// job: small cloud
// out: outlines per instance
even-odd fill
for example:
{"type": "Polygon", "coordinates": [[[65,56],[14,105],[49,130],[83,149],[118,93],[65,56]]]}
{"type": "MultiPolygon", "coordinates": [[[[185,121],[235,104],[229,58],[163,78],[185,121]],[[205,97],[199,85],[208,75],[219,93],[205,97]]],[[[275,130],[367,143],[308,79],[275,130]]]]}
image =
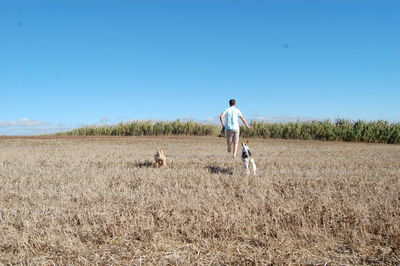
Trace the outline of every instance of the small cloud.
{"type": "Polygon", "coordinates": [[[111,119],[106,117],[104,117],[102,118],[98,121],[93,124],[94,125],[106,125],[114,122],[116,122],[111,119]]]}
{"type": "Polygon", "coordinates": [[[209,117],[204,120],[200,121],[203,123],[210,124],[217,124],[219,121],[219,116],[212,116],[214,117],[209,117]]]}
{"type": "Polygon", "coordinates": [[[52,123],[33,120],[26,118],[22,118],[22,119],[14,121],[5,121],[1,122],[0,120],[0,128],[11,127],[26,127],[37,126],[48,125],[52,123]]]}
{"type": "Polygon", "coordinates": [[[55,125],[49,122],[39,121],[26,118],[23,118],[18,120],[12,121],[0,121],[0,135],[32,135],[49,134],[63,131],[70,130],[72,127],[62,123],[55,125]]]}
{"type": "Polygon", "coordinates": [[[125,116],[119,116],[115,119],[118,121],[122,121],[129,120],[129,118],[125,116]]]}
{"type": "Polygon", "coordinates": [[[191,116],[190,116],[188,117],[187,117],[180,119],[181,121],[185,122],[194,121],[198,121],[196,119],[191,116]]]}
{"type": "Polygon", "coordinates": [[[102,123],[106,123],[110,121],[111,121],[111,119],[104,117],[105,118],[101,118],[100,122],[102,123]]]}
{"type": "Polygon", "coordinates": [[[252,114],[249,116],[250,120],[262,121],[266,120],[270,120],[270,118],[259,114],[252,114]]]}
{"type": "Polygon", "coordinates": [[[291,116],[283,115],[272,117],[267,117],[262,115],[256,114],[252,114],[251,116],[250,114],[250,119],[256,121],[275,122],[279,123],[279,122],[283,123],[292,122],[296,122],[298,121],[303,122],[316,120],[320,120],[320,119],[312,117],[302,116],[291,116]]]}

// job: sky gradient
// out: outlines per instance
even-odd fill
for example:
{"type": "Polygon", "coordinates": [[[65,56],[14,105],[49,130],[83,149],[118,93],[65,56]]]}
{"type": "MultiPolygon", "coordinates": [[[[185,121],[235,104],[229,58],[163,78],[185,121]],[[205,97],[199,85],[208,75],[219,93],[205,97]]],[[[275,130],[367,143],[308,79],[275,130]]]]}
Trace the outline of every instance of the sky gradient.
{"type": "Polygon", "coordinates": [[[296,0],[161,0],[112,0],[4,0],[0,7],[0,135],[20,135],[48,133],[89,124],[107,124],[137,119],[174,120],[178,118],[212,122],[228,105],[228,100],[234,97],[245,118],[278,121],[339,118],[372,120],[383,119],[393,122],[400,122],[400,0],[326,0],[320,1],[296,0]]]}

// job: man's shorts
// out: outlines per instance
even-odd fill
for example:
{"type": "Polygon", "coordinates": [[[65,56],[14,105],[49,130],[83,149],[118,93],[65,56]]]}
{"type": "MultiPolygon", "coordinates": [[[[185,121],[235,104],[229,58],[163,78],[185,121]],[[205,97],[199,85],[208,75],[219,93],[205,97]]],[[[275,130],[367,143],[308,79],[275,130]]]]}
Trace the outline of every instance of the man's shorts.
{"type": "Polygon", "coordinates": [[[240,130],[236,129],[234,130],[226,130],[226,134],[227,142],[228,145],[231,145],[232,141],[233,142],[238,145],[239,141],[240,130]]]}

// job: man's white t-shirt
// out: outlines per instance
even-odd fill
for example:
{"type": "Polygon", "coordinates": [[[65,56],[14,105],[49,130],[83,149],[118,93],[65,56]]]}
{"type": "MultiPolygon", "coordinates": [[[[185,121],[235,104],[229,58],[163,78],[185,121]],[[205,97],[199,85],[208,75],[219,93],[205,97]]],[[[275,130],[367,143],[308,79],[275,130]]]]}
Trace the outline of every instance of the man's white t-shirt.
{"type": "Polygon", "coordinates": [[[240,129],[239,124],[239,120],[238,122],[239,117],[242,117],[242,115],[241,111],[234,106],[232,106],[228,108],[222,113],[225,115],[225,129],[228,130],[238,130],[240,129]]]}

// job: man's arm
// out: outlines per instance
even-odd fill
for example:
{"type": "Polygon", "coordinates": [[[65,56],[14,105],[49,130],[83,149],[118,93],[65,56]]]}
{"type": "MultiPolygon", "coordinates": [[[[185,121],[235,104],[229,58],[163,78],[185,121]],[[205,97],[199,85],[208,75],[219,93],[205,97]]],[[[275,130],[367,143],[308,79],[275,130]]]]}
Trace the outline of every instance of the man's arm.
{"type": "Polygon", "coordinates": [[[223,120],[225,116],[225,112],[223,112],[222,114],[221,112],[220,118],[220,122],[223,128],[225,127],[224,122],[223,124],[223,120]]]}
{"type": "Polygon", "coordinates": [[[240,116],[240,118],[244,124],[247,128],[251,128],[247,123],[244,117],[242,116],[240,116]]]}

